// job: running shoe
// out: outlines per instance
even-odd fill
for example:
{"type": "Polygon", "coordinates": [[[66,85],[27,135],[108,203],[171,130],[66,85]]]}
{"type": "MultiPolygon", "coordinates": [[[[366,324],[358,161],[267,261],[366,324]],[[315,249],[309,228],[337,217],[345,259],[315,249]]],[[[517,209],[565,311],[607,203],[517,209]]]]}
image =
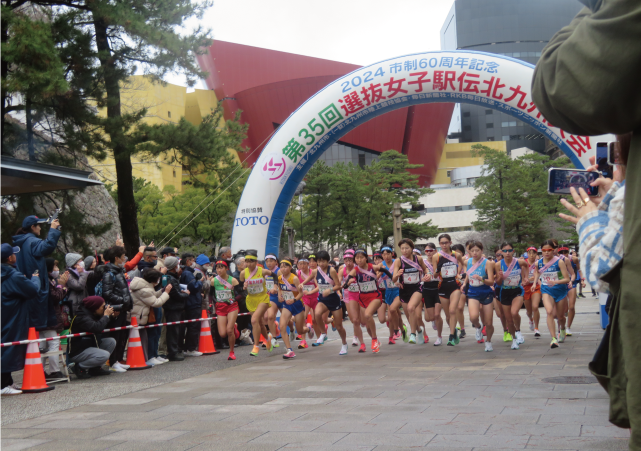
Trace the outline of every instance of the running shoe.
{"type": "Polygon", "coordinates": [[[483,336],[487,336],[486,331],[486,326],[483,326],[482,332],[483,336]]]}
{"type": "Polygon", "coordinates": [[[365,353],[366,351],[366,346],[363,342],[360,346],[359,351],[357,352],[361,353],[365,353]]]}
{"type": "Polygon", "coordinates": [[[324,342],[322,338],[322,335],[316,342],[311,345],[314,347],[321,346],[324,342]]]}
{"type": "Polygon", "coordinates": [[[422,327],[418,327],[418,334],[421,334],[423,331],[422,327]]]}
{"type": "Polygon", "coordinates": [[[566,336],[572,336],[572,333],[569,327],[566,327],[566,336]]]}
{"type": "Polygon", "coordinates": [[[348,350],[348,346],[347,344],[343,344],[341,347],[341,352],[340,350],[339,355],[347,355],[348,350]]]}
{"type": "Polygon", "coordinates": [[[553,338],[551,342],[551,346],[550,344],[551,349],[557,348],[558,346],[558,342],[556,338],[553,338]]]}
{"type": "Polygon", "coordinates": [[[409,338],[408,343],[411,344],[416,344],[416,335],[412,333],[409,338]]]}
{"type": "Polygon", "coordinates": [[[409,336],[406,325],[403,324],[402,327],[401,332],[402,330],[403,341],[407,344],[409,340],[409,336]]]}
{"type": "Polygon", "coordinates": [[[437,337],[436,341],[434,342],[434,346],[440,346],[442,343],[442,339],[441,337],[437,337]]]}
{"type": "Polygon", "coordinates": [[[303,340],[299,343],[298,348],[299,349],[304,349],[308,348],[308,345],[306,340],[303,340]]]}
{"type": "Polygon", "coordinates": [[[395,337],[390,335],[388,344],[391,345],[395,344],[395,337]]]}
{"type": "Polygon", "coordinates": [[[398,340],[402,339],[402,335],[400,331],[401,330],[397,330],[395,333],[394,337],[395,341],[398,340]]]}
{"type": "Polygon", "coordinates": [[[307,335],[310,340],[313,339],[314,335],[314,330],[311,324],[309,323],[307,323],[308,331],[307,335]]]}
{"type": "Polygon", "coordinates": [[[296,354],[290,348],[287,353],[283,354],[283,359],[292,359],[296,357],[296,354]]]}
{"type": "Polygon", "coordinates": [[[297,334],[299,335],[296,335],[295,340],[300,341],[303,339],[301,334],[297,334]]]}
{"type": "Polygon", "coordinates": [[[582,298],[586,298],[587,297],[582,294],[578,294],[578,297],[582,298]]]}
{"type": "Polygon", "coordinates": [[[460,342],[460,341],[457,330],[455,330],[454,339],[455,346],[456,344],[457,346],[460,342]]]}
{"type": "Polygon", "coordinates": [[[504,331],[503,341],[505,342],[509,342],[512,341],[513,337],[511,335],[508,331],[504,331]]]}
{"type": "Polygon", "coordinates": [[[278,348],[280,346],[277,340],[273,338],[272,340],[272,344],[273,348],[278,348]]]}
{"type": "Polygon", "coordinates": [[[273,343],[273,339],[271,335],[272,334],[269,334],[268,341],[269,345],[267,346],[267,350],[270,352],[272,352],[274,348],[273,343]]]}
{"type": "Polygon", "coordinates": [[[234,352],[230,352],[228,358],[228,360],[236,360],[236,357],[234,352]]]}
{"type": "Polygon", "coordinates": [[[485,352],[491,352],[493,351],[493,347],[491,342],[485,342],[485,352]]]}
{"type": "Polygon", "coordinates": [[[324,334],[323,341],[323,343],[327,341],[328,339],[328,338],[327,334],[324,334]]]}
{"type": "Polygon", "coordinates": [[[518,350],[519,348],[519,344],[517,339],[513,339],[512,342],[511,349],[514,350],[518,350]]]}
{"type": "Polygon", "coordinates": [[[465,329],[461,329],[460,334],[460,338],[462,338],[460,339],[465,338],[466,334],[465,329]]]}
{"type": "Polygon", "coordinates": [[[477,343],[483,343],[484,341],[482,330],[480,327],[476,329],[476,331],[475,335],[477,343]]]}
{"type": "Polygon", "coordinates": [[[291,330],[290,328],[289,337],[290,342],[293,342],[295,340],[296,336],[295,332],[292,328],[291,330]]]}
{"type": "Polygon", "coordinates": [[[430,322],[432,323],[432,326],[433,330],[437,330],[437,325],[436,327],[435,321],[430,322]]]}
{"type": "Polygon", "coordinates": [[[523,344],[525,340],[521,332],[519,331],[518,331],[514,334],[516,335],[515,339],[517,340],[518,344],[523,344]]]}
{"type": "Polygon", "coordinates": [[[561,329],[560,333],[559,334],[558,341],[559,343],[563,343],[565,340],[567,334],[565,329],[561,329]]]}
{"type": "Polygon", "coordinates": [[[259,352],[259,348],[258,346],[254,346],[252,351],[250,352],[250,356],[257,356],[259,352]]]}
{"type": "Polygon", "coordinates": [[[372,340],[371,348],[373,353],[378,353],[380,350],[380,343],[377,338],[372,340]]]}
{"type": "Polygon", "coordinates": [[[332,331],[336,332],[337,330],[332,321],[332,331]]]}
{"type": "Polygon", "coordinates": [[[260,344],[262,348],[266,348],[267,347],[266,342],[262,341],[261,343],[260,341],[260,344]]]}
{"type": "Polygon", "coordinates": [[[357,337],[355,336],[353,337],[352,346],[357,347],[359,346],[359,341],[357,337]]]}
{"type": "Polygon", "coordinates": [[[534,321],[530,320],[529,323],[529,327],[531,331],[534,331],[535,329],[535,325],[534,321]]]}
{"type": "Polygon", "coordinates": [[[536,338],[540,338],[541,336],[541,335],[538,329],[535,329],[534,332],[534,337],[536,338]]]}
{"type": "Polygon", "coordinates": [[[429,343],[429,336],[425,334],[424,335],[424,339],[423,343],[425,344],[429,343]]]}
{"type": "Polygon", "coordinates": [[[447,346],[455,346],[456,344],[454,338],[454,337],[451,333],[448,341],[447,346]]]}

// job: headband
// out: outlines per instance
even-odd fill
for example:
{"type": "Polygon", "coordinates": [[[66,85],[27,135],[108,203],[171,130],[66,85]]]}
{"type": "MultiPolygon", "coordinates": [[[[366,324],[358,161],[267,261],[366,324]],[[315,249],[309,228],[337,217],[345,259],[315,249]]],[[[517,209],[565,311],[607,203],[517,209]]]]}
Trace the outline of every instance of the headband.
{"type": "Polygon", "coordinates": [[[420,256],[421,252],[420,250],[415,248],[413,251],[414,253],[418,253],[420,256]]]}
{"type": "Polygon", "coordinates": [[[375,257],[381,257],[381,253],[379,252],[374,252],[373,255],[375,257]]]}
{"type": "Polygon", "coordinates": [[[246,255],[245,258],[245,260],[257,261],[257,257],[252,255],[246,255]]]}
{"type": "Polygon", "coordinates": [[[561,247],[557,250],[560,252],[561,251],[568,251],[569,253],[569,248],[565,247],[561,247]]]}
{"type": "Polygon", "coordinates": [[[349,258],[353,259],[354,258],[354,254],[350,253],[347,253],[343,255],[343,259],[349,258]]]}
{"type": "Polygon", "coordinates": [[[538,252],[538,249],[534,247],[531,247],[527,248],[527,251],[534,250],[532,251],[538,252]]]}
{"type": "Polygon", "coordinates": [[[284,263],[288,264],[291,268],[292,264],[290,261],[284,259],[280,262],[281,264],[284,263]]]}
{"type": "Polygon", "coordinates": [[[228,266],[227,262],[220,260],[218,261],[216,261],[215,266],[222,265],[226,266],[227,268],[228,266]]]}
{"type": "Polygon", "coordinates": [[[357,251],[356,249],[355,254],[359,254],[359,253],[364,255],[367,256],[367,255],[366,251],[365,251],[361,249],[358,250],[357,251]]]}
{"type": "Polygon", "coordinates": [[[382,248],[381,251],[382,252],[386,251],[393,252],[393,249],[391,247],[387,246],[386,246],[382,248]]]}
{"type": "Polygon", "coordinates": [[[309,260],[305,258],[300,258],[298,261],[299,263],[304,262],[309,262],[309,260]]]}
{"type": "Polygon", "coordinates": [[[311,259],[316,259],[316,256],[312,254],[311,253],[308,257],[311,259]]]}
{"type": "Polygon", "coordinates": [[[270,254],[266,256],[265,259],[265,260],[267,259],[271,259],[278,260],[277,257],[272,254],[270,254]]]}

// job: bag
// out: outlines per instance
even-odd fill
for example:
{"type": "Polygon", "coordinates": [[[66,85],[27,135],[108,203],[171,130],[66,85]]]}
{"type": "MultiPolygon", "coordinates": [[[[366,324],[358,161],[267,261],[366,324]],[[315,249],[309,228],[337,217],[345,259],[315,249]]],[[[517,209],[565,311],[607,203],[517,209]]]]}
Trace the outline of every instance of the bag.
{"type": "MultiPolygon", "coordinates": [[[[94,290],[95,294],[95,296],[103,297],[103,280],[101,277],[101,279],[96,285],[94,290]]],[[[114,283],[115,281],[115,275],[112,271],[108,271],[114,278],[114,283]]]]}
{"type": "Polygon", "coordinates": [[[154,310],[153,308],[150,308],[148,318],[147,324],[152,324],[156,323],[156,320],[154,310]]]}

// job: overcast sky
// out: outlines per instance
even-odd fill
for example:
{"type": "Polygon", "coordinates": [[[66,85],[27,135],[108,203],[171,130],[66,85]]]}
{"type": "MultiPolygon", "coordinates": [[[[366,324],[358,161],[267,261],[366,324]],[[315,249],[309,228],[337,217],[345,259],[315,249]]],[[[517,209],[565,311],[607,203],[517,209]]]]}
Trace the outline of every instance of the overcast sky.
{"type": "MultiPolygon", "coordinates": [[[[367,65],[389,58],[406,54],[440,49],[440,30],[454,0],[215,0],[215,4],[202,20],[203,25],[213,28],[214,39],[360,65],[367,65]]],[[[175,75],[166,78],[167,82],[184,85],[183,77],[175,75]]]]}

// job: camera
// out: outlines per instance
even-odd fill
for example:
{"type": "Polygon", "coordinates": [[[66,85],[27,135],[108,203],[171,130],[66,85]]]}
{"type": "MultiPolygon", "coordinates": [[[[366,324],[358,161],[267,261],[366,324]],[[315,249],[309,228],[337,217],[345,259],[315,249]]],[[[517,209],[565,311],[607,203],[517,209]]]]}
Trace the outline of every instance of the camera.
{"type": "Polygon", "coordinates": [[[117,305],[115,306],[111,306],[114,312],[118,312],[122,311],[123,307],[123,305],[117,305]]]}
{"type": "Polygon", "coordinates": [[[210,268],[208,268],[206,272],[206,273],[208,277],[212,277],[213,275],[213,270],[210,268]]]}

